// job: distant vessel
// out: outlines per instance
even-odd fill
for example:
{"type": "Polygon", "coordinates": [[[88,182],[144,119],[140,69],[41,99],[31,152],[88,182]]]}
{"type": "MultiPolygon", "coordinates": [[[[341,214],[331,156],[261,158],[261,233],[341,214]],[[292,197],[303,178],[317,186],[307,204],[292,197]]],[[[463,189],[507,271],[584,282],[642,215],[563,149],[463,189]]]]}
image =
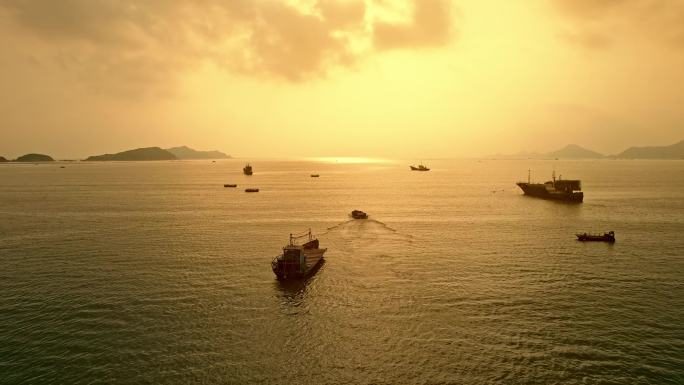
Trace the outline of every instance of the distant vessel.
{"type": "Polygon", "coordinates": [[[517,185],[523,190],[524,194],[544,199],[566,201],[580,203],[583,201],[583,192],[581,192],[581,180],[562,180],[560,177],[556,179],[554,170],[552,181],[548,181],[542,184],[540,183],[531,183],[529,169],[528,171],[528,182],[518,182],[517,185]]]}
{"type": "Polygon", "coordinates": [[[237,184],[224,184],[224,187],[231,188],[237,187],[237,184]]]}
{"type": "Polygon", "coordinates": [[[321,176],[318,174],[311,174],[310,177],[315,178],[317,178],[321,176]]]}
{"type": "Polygon", "coordinates": [[[274,273],[278,279],[291,279],[304,278],[315,272],[323,260],[323,256],[327,249],[323,249],[319,248],[319,241],[314,237],[309,229],[308,233],[300,236],[295,236],[290,234],[289,244],[283,247],[283,253],[272,260],[271,265],[274,273]],[[308,239],[302,246],[297,244],[298,239],[308,237],[308,239]]]}
{"type": "Polygon", "coordinates": [[[350,215],[355,219],[367,219],[368,217],[368,216],[365,212],[358,210],[353,210],[350,215]]]}
{"type": "Polygon", "coordinates": [[[243,169],[243,173],[246,175],[252,175],[253,173],[252,167],[248,162],[245,167],[243,169]]]}
{"type": "Polygon", "coordinates": [[[417,165],[419,166],[415,166],[411,165],[410,168],[413,171],[430,171],[430,168],[427,167],[422,164],[417,165]]]}
{"type": "Polygon", "coordinates": [[[615,243],[615,235],[613,230],[608,232],[601,235],[599,234],[578,233],[576,235],[579,241],[597,241],[615,243]]]}
{"type": "Polygon", "coordinates": [[[250,193],[259,192],[259,189],[257,188],[249,188],[245,189],[245,193],[246,192],[250,193]]]}

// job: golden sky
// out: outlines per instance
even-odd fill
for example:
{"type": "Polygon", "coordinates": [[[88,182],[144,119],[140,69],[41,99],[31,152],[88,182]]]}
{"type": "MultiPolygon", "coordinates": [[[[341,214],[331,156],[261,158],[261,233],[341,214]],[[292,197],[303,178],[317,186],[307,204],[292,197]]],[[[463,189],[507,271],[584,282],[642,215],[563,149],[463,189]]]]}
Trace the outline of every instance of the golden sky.
{"type": "Polygon", "coordinates": [[[361,156],[402,158],[465,157],[530,150],[550,151],[572,142],[605,153],[616,153],[629,146],[668,144],[684,139],[684,1],[676,0],[249,0],[201,0],[186,2],[170,0],[1,0],[0,9],[0,156],[13,157],[29,152],[43,152],[59,158],[77,158],[138,147],[187,145],[199,149],[217,149],[241,157],[294,157],[361,156]]]}

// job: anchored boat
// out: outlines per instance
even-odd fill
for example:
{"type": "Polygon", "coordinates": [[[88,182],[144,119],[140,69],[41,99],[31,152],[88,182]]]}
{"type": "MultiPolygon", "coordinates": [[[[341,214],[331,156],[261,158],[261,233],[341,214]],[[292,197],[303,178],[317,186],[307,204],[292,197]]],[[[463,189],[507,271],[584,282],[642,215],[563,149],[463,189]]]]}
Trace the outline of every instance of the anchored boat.
{"type": "Polygon", "coordinates": [[[531,183],[529,169],[528,172],[528,182],[518,182],[517,185],[523,190],[524,194],[544,199],[566,201],[580,203],[583,201],[583,192],[581,192],[581,180],[562,180],[560,176],[557,180],[555,176],[555,170],[552,176],[552,181],[548,181],[542,184],[540,183],[531,183]]]}
{"type": "Polygon", "coordinates": [[[417,165],[419,166],[415,166],[411,165],[410,168],[413,171],[430,171],[430,168],[427,167],[422,164],[417,165]]]}
{"type": "Polygon", "coordinates": [[[601,235],[599,234],[580,233],[576,234],[578,241],[594,241],[614,243],[615,241],[615,235],[613,230],[608,232],[601,235]]]}
{"type": "Polygon", "coordinates": [[[320,249],[318,239],[314,237],[309,229],[308,233],[298,236],[290,235],[289,244],[283,247],[283,253],[273,259],[271,263],[273,272],[278,279],[291,279],[304,278],[315,272],[323,260],[323,256],[327,249],[320,249]],[[304,237],[308,240],[299,246],[298,241],[304,237]]]}
{"type": "Polygon", "coordinates": [[[248,162],[245,167],[243,169],[243,173],[246,175],[252,175],[253,173],[252,167],[248,162]]]}

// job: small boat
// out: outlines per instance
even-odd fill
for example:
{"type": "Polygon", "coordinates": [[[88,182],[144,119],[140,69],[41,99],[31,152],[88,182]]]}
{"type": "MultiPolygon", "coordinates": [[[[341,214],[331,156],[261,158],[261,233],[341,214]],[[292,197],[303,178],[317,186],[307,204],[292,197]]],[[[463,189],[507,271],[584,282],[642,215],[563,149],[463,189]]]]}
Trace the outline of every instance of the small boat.
{"type": "Polygon", "coordinates": [[[252,167],[248,162],[245,167],[243,169],[243,173],[246,175],[252,175],[253,173],[252,167]]]}
{"type": "Polygon", "coordinates": [[[580,233],[576,234],[578,241],[593,241],[608,242],[612,243],[615,242],[615,235],[613,230],[608,232],[601,235],[599,234],[580,233]]]}
{"type": "Polygon", "coordinates": [[[417,165],[419,166],[415,166],[411,165],[410,168],[413,171],[430,171],[430,168],[427,167],[422,164],[417,165]]]}
{"type": "Polygon", "coordinates": [[[323,249],[319,248],[319,241],[312,234],[310,229],[306,234],[299,236],[290,235],[289,244],[283,247],[283,253],[272,260],[271,265],[273,272],[279,280],[290,279],[304,278],[315,272],[322,262],[323,256],[327,249],[323,249]],[[300,245],[298,243],[299,239],[307,237],[307,242],[300,245]]]}
{"type": "Polygon", "coordinates": [[[310,177],[315,178],[317,178],[321,176],[318,174],[311,174],[310,177]]]}
{"type": "Polygon", "coordinates": [[[224,184],[223,186],[227,188],[233,188],[237,187],[237,184],[224,184]]]}
{"type": "Polygon", "coordinates": [[[367,219],[368,217],[367,213],[364,212],[359,210],[353,210],[350,215],[351,215],[352,218],[357,219],[367,219]]]}
{"type": "Polygon", "coordinates": [[[249,188],[245,189],[245,193],[246,192],[250,193],[259,192],[259,189],[257,188],[249,188]]]}

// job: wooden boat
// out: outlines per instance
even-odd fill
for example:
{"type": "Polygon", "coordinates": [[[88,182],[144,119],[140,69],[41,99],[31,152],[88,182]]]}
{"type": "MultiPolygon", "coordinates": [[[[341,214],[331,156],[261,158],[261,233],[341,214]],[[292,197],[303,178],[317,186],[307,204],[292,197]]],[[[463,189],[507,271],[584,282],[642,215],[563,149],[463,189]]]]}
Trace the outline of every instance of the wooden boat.
{"type": "Polygon", "coordinates": [[[315,178],[317,178],[321,176],[318,174],[311,174],[310,177],[315,178]]]}
{"type": "Polygon", "coordinates": [[[608,242],[612,243],[615,242],[615,235],[613,230],[608,232],[601,235],[599,234],[580,233],[576,234],[578,241],[593,241],[608,242]]]}
{"type": "Polygon", "coordinates": [[[430,171],[430,168],[427,167],[422,164],[417,165],[419,166],[415,166],[411,165],[410,168],[413,171],[430,171]]]}
{"type": "Polygon", "coordinates": [[[237,184],[224,184],[224,187],[230,188],[234,188],[237,187],[237,184]]]}
{"type": "Polygon", "coordinates": [[[252,193],[259,192],[259,189],[257,188],[248,188],[244,190],[246,191],[244,192],[252,193]]]}
{"type": "Polygon", "coordinates": [[[323,249],[319,248],[319,241],[314,237],[309,229],[308,233],[300,236],[296,236],[290,234],[289,244],[283,247],[283,253],[272,260],[271,265],[273,272],[279,280],[304,278],[314,273],[323,261],[323,256],[327,249],[323,249]],[[306,237],[307,241],[301,245],[297,244],[298,240],[306,237]]]}
{"type": "Polygon", "coordinates": [[[248,162],[245,167],[243,169],[243,173],[246,175],[251,175],[253,174],[253,170],[251,165],[248,162]]]}
{"type": "Polygon", "coordinates": [[[357,219],[367,219],[368,217],[368,216],[365,212],[358,210],[353,210],[350,215],[351,215],[352,218],[357,219]]]}

